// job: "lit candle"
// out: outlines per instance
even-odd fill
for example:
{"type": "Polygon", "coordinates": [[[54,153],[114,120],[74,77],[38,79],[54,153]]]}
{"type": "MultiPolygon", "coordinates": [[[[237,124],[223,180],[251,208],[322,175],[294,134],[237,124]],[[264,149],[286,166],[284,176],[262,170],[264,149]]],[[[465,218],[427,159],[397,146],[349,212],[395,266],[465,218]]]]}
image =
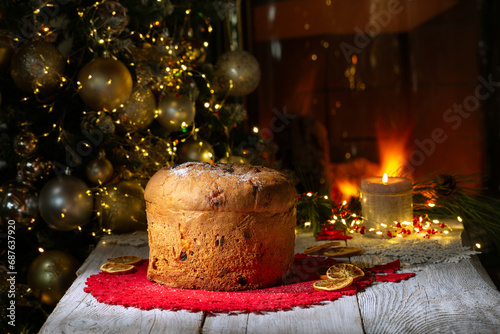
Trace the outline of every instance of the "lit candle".
{"type": "Polygon", "coordinates": [[[360,195],[364,225],[366,229],[365,235],[372,236],[378,232],[385,232],[388,226],[391,226],[395,221],[400,222],[412,222],[413,218],[412,187],[412,180],[402,177],[388,177],[385,173],[383,177],[371,177],[361,180],[360,195]]]}

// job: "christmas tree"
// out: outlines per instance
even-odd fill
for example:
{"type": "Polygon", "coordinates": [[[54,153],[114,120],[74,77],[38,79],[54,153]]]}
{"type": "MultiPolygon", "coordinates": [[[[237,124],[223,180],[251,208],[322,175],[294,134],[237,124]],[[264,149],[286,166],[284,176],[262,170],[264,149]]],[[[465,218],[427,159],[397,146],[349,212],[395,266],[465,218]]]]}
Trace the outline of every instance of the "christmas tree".
{"type": "MultiPolygon", "coordinates": [[[[260,79],[260,66],[252,55],[227,39],[233,33],[226,17],[235,10],[235,3],[228,2],[151,0],[132,1],[42,0],[17,1],[9,0],[0,4],[0,111],[0,166],[1,180],[0,199],[2,244],[12,240],[10,249],[2,248],[2,274],[15,273],[18,305],[27,312],[18,311],[18,323],[27,322],[22,328],[35,330],[71,283],[75,272],[103,234],[126,233],[146,229],[144,187],[151,176],[160,168],[187,161],[254,163],[263,163],[265,145],[256,145],[261,150],[245,150],[242,141],[263,142],[257,131],[248,131],[244,98],[256,88],[260,79]],[[40,270],[45,264],[66,265],[57,289],[48,290],[40,270]]],[[[8,319],[5,311],[9,301],[2,300],[2,318],[8,319]]]]}

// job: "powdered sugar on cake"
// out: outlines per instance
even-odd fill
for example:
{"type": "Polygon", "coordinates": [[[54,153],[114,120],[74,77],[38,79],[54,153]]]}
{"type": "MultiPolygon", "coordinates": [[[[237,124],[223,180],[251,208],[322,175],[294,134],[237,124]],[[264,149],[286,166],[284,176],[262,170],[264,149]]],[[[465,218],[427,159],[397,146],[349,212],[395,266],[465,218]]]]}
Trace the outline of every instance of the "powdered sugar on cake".
{"type": "Polygon", "coordinates": [[[240,168],[234,169],[234,164],[211,164],[200,162],[190,162],[190,163],[177,166],[171,168],[170,174],[178,178],[197,177],[204,173],[212,173],[219,178],[236,178],[236,182],[250,182],[260,190],[263,188],[262,179],[256,176],[261,173],[267,174],[267,172],[261,168],[252,166],[244,166],[243,170],[240,168]]]}

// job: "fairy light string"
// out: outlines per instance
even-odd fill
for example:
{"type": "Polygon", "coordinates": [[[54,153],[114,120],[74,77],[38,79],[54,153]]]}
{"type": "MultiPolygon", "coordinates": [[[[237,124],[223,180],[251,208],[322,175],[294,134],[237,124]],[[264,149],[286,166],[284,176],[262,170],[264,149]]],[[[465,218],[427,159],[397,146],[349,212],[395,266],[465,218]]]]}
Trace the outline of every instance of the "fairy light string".
{"type": "MultiPolygon", "coordinates": [[[[412,222],[387,222],[384,227],[384,230],[367,229],[363,224],[363,218],[355,208],[353,203],[333,201],[327,196],[311,192],[306,192],[298,196],[298,225],[304,228],[309,228],[319,235],[338,230],[343,231],[345,235],[354,234],[359,234],[363,235],[372,234],[376,237],[387,238],[399,238],[412,236],[416,236],[427,239],[435,235],[442,234],[449,234],[452,230],[448,225],[437,219],[431,219],[428,214],[415,214],[412,222]],[[318,208],[330,209],[330,216],[320,215],[318,208]]],[[[457,220],[461,221],[461,217],[457,217],[457,220]]]]}

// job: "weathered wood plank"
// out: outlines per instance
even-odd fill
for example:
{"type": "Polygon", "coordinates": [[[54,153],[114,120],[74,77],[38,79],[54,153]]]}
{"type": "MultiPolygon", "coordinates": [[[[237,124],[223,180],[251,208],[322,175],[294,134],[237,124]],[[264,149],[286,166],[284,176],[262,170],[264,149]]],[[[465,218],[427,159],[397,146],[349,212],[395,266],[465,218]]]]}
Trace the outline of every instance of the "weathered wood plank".
{"type": "Polygon", "coordinates": [[[101,242],[92,253],[79,270],[79,276],[58,304],[41,329],[40,333],[54,334],[61,333],[144,333],[187,332],[197,332],[202,322],[203,314],[184,311],[177,312],[160,310],[143,311],[138,309],[107,305],[97,302],[94,297],[83,291],[87,277],[98,272],[101,264],[105,262],[108,258],[123,255],[136,255],[147,258],[149,250],[148,246],[138,247],[109,244],[105,245],[101,242]]]}
{"type": "Polygon", "coordinates": [[[281,333],[285,334],[290,333],[344,333],[349,334],[364,333],[362,326],[362,322],[357,303],[356,296],[345,296],[333,302],[325,302],[325,305],[316,305],[309,308],[295,308],[291,311],[271,313],[262,315],[250,314],[247,325],[247,333],[253,333],[257,334],[264,333],[281,333]]]}
{"type": "Polygon", "coordinates": [[[247,325],[249,314],[243,314],[233,314],[231,315],[225,314],[207,315],[205,322],[203,326],[203,334],[228,334],[247,333],[247,325]]]}
{"type": "MultiPolygon", "coordinates": [[[[500,326],[500,293],[485,282],[475,269],[471,260],[464,260],[458,263],[453,263],[419,266],[422,270],[414,277],[409,280],[398,283],[375,283],[363,292],[358,293],[359,305],[366,333],[410,333],[414,334],[423,333],[498,333],[500,326]]],[[[370,257],[369,262],[379,262],[370,257]]],[[[363,257],[359,257],[355,259],[363,262],[363,257]]]]}

